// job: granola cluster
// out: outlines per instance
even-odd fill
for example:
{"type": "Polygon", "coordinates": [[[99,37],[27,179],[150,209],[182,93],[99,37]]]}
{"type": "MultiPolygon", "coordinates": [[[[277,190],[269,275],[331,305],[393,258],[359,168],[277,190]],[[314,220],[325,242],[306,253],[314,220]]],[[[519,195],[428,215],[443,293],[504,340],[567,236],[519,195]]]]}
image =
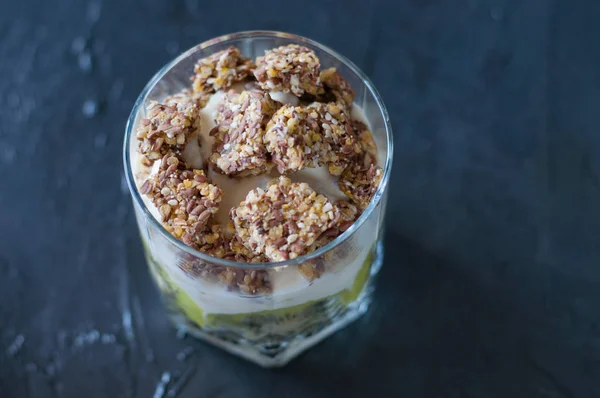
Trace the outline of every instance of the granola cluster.
{"type": "Polygon", "coordinates": [[[210,161],[223,173],[229,175],[243,177],[243,176],[260,174],[271,168],[267,158],[267,151],[263,143],[264,130],[267,123],[277,108],[279,103],[272,100],[268,93],[256,90],[244,91],[239,94],[232,90],[227,95],[224,103],[219,106],[216,118],[217,126],[212,133],[216,138],[210,161]]]}
{"type": "Polygon", "coordinates": [[[287,177],[283,176],[270,182],[266,191],[260,188],[250,191],[245,200],[239,207],[232,209],[231,215],[237,234],[246,246],[258,253],[263,253],[270,261],[281,261],[295,258],[305,253],[321,234],[330,228],[339,216],[338,211],[326,197],[318,194],[305,183],[294,183],[287,177]]]}
{"type": "Polygon", "coordinates": [[[185,243],[191,246],[197,245],[198,241],[202,239],[204,229],[212,215],[217,212],[223,191],[215,185],[210,184],[203,170],[191,169],[183,161],[173,154],[167,154],[162,159],[158,173],[144,182],[140,188],[140,192],[148,196],[157,208],[162,218],[162,222],[169,232],[185,243]]]}
{"type": "Polygon", "coordinates": [[[211,223],[206,227],[192,246],[202,252],[212,256],[238,262],[251,263],[268,262],[267,258],[260,254],[255,253],[242,244],[240,240],[235,234],[235,230],[232,222],[226,225],[215,224],[211,223]]]}
{"type": "MultiPolygon", "coordinates": [[[[332,67],[321,71],[318,56],[308,48],[292,44],[269,50],[254,63],[233,46],[200,60],[194,67],[193,86],[148,107],[146,119],[142,120],[136,132],[142,159],[147,166],[158,161],[158,171],[143,182],[139,191],[148,197],[157,208],[164,226],[174,236],[195,249],[212,256],[237,262],[254,263],[276,262],[292,259],[323,247],[349,228],[369,204],[383,176],[383,172],[376,162],[377,148],[368,126],[350,116],[355,93],[348,82],[332,67]],[[211,135],[215,138],[209,163],[212,170],[231,177],[240,178],[271,172],[275,166],[281,176],[272,180],[265,189],[258,187],[247,194],[245,200],[229,211],[230,221],[227,225],[217,224],[215,216],[225,193],[208,179],[205,170],[192,168],[183,158],[183,151],[201,125],[200,112],[213,94],[246,79],[245,91],[230,90],[218,106],[211,135]],[[326,166],[330,175],[337,178],[340,190],[349,198],[334,203],[303,182],[293,182],[286,175],[308,168],[326,166]],[[291,92],[299,98],[299,105],[284,105],[272,99],[269,91],[291,92]]],[[[180,267],[192,275],[217,278],[231,288],[249,294],[269,292],[271,285],[266,271],[218,266],[191,258],[180,267]]],[[[319,277],[326,269],[323,258],[302,263],[297,270],[309,281],[319,277]]]]}
{"type": "Polygon", "coordinates": [[[264,56],[257,58],[254,74],[261,87],[265,90],[269,90],[282,91],[288,93],[290,92],[299,97],[303,96],[304,94],[317,95],[320,90],[319,72],[320,68],[320,62],[314,51],[302,46],[292,44],[266,51],[264,56]]]}
{"type": "Polygon", "coordinates": [[[312,261],[308,261],[299,265],[298,270],[306,280],[310,282],[314,280],[319,278],[325,271],[325,267],[323,262],[314,260],[312,261]]]}
{"type": "MultiPolygon", "coordinates": [[[[334,205],[338,211],[336,213],[337,217],[333,222],[331,227],[321,234],[308,250],[308,252],[314,251],[324,246],[332,241],[345,231],[357,220],[361,213],[361,210],[351,203],[344,200],[339,200],[334,205]]],[[[326,257],[317,257],[298,266],[298,271],[309,281],[319,278],[326,270],[326,257]]],[[[326,255],[332,253],[326,253],[326,255]]]]}
{"type": "Polygon", "coordinates": [[[329,152],[329,147],[327,147],[319,125],[318,114],[315,110],[302,106],[296,107],[289,105],[284,105],[275,114],[268,124],[264,139],[267,149],[271,155],[273,163],[275,163],[279,172],[283,174],[298,171],[306,167],[316,167],[323,164],[323,155],[329,152]]]}
{"type": "MultiPolygon", "coordinates": [[[[231,289],[236,289],[247,294],[260,294],[269,292],[271,288],[268,273],[264,270],[251,270],[239,268],[227,267],[211,264],[198,260],[192,260],[181,265],[184,271],[196,277],[215,277],[231,289]]],[[[201,251],[212,256],[238,262],[252,263],[269,262],[264,256],[255,254],[242,244],[235,236],[233,226],[223,226],[216,224],[206,228],[197,247],[201,251]]]]}
{"type": "Polygon", "coordinates": [[[354,162],[341,174],[339,182],[339,189],[343,192],[355,203],[363,210],[367,207],[375,193],[383,176],[383,172],[381,168],[372,162],[372,158],[366,155],[363,161],[354,162]]]}
{"type": "Polygon", "coordinates": [[[196,105],[197,109],[202,109],[206,104],[210,98],[212,93],[197,92],[190,88],[186,88],[175,94],[167,97],[163,100],[163,104],[170,106],[174,106],[180,109],[186,106],[196,105]]]}
{"type": "Polygon", "coordinates": [[[142,154],[150,161],[154,161],[160,159],[165,155],[173,151],[182,151],[190,137],[195,131],[199,125],[200,120],[198,107],[195,102],[186,100],[175,103],[169,102],[164,104],[156,103],[152,103],[149,107],[147,113],[148,117],[142,120],[136,132],[136,137],[140,142],[138,150],[142,154]]]}
{"type": "Polygon", "coordinates": [[[222,283],[226,285],[231,290],[235,289],[247,294],[253,295],[260,294],[265,294],[271,292],[271,284],[269,280],[267,271],[258,269],[254,270],[247,270],[239,268],[226,267],[210,264],[196,260],[184,264],[181,267],[185,272],[195,277],[207,278],[212,277],[216,278],[222,283]]]}
{"type": "Polygon", "coordinates": [[[324,155],[330,173],[335,176],[339,176],[348,165],[353,162],[360,153],[362,149],[353,129],[351,121],[344,106],[337,103],[331,102],[326,104],[315,102],[308,107],[316,110],[319,116],[318,120],[320,124],[322,137],[327,144],[327,150],[324,155]]]}
{"type": "Polygon", "coordinates": [[[331,175],[339,176],[348,165],[355,160],[362,150],[359,140],[355,133],[350,119],[345,108],[334,102],[325,104],[316,102],[308,106],[295,106],[286,105],[279,109],[268,124],[265,139],[266,147],[276,165],[279,172],[283,174],[293,173],[308,167],[317,167],[327,163],[331,175]]]}
{"type": "Polygon", "coordinates": [[[362,212],[357,206],[350,202],[345,200],[339,200],[334,205],[337,210],[337,217],[330,228],[323,233],[314,243],[310,249],[310,251],[316,250],[326,245],[348,229],[358,218],[362,212]]]}
{"type": "Polygon", "coordinates": [[[202,93],[213,93],[219,90],[228,88],[233,84],[244,80],[251,72],[254,67],[252,60],[248,58],[244,58],[236,47],[232,46],[198,61],[194,67],[193,86],[194,91],[202,93]]]}
{"type": "Polygon", "coordinates": [[[351,109],[355,94],[351,86],[341,75],[335,68],[328,68],[320,72],[320,80],[324,88],[323,90],[325,102],[337,101],[349,109],[351,109]]]}
{"type": "Polygon", "coordinates": [[[352,120],[352,126],[356,136],[357,136],[363,152],[372,158],[372,162],[375,163],[375,159],[377,158],[377,147],[371,132],[365,124],[357,120],[352,120]]]}

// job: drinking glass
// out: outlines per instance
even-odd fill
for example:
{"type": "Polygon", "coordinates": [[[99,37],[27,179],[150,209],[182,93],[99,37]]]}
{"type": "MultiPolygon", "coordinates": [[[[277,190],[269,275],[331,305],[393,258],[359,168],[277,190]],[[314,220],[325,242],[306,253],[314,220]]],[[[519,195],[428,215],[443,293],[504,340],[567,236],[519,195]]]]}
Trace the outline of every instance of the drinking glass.
{"type": "Polygon", "coordinates": [[[329,48],[306,38],[281,32],[252,31],[226,35],[207,41],[188,50],[167,64],[152,78],[138,97],[127,123],[124,146],[124,168],[149,269],[160,291],[166,307],[176,327],[192,335],[266,367],[282,366],[301,352],[358,318],[366,312],[372,299],[375,278],[383,261],[383,244],[382,237],[387,194],[393,154],[391,125],[381,98],[368,78],[350,61],[329,48]],[[379,162],[384,171],[382,180],[371,202],[356,222],[335,240],[313,252],[288,261],[269,263],[240,263],[210,256],[195,250],[175,238],[154,218],[142,199],[132,169],[132,155],[136,150],[135,128],[145,116],[147,105],[190,86],[190,76],[198,60],[230,46],[236,46],[244,56],[254,59],[266,50],[291,43],[302,45],[314,50],[320,59],[322,68],[334,67],[349,81],[355,92],[355,105],[360,107],[369,124],[380,155],[379,162]],[[259,274],[268,279],[271,289],[255,294],[229,289],[222,279],[251,277],[259,274]],[[305,280],[297,267],[314,267],[324,272],[312,281],[305,280]]]}

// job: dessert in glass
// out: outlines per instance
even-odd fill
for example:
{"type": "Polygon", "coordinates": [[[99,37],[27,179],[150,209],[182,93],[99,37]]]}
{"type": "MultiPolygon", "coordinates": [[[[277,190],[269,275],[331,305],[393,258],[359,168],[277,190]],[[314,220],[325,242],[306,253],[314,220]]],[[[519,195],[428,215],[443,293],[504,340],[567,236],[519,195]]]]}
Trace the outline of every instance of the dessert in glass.
{"type": "Polygon", "coordinates": [[[196,46],[170,62],[151,79],[137,100],[127,124],[124,148],[124,165],[148,265],[176,327],[265,367],[283,365],[298,354],[359,317],[367,310],[383,255],[382,236],[387,187],[392,161],[392,137],[388,116],[378,93],[364,74],[348,60],[320,44],[302,37],[278,32],[252,31],[223,36],[196,46]]]}

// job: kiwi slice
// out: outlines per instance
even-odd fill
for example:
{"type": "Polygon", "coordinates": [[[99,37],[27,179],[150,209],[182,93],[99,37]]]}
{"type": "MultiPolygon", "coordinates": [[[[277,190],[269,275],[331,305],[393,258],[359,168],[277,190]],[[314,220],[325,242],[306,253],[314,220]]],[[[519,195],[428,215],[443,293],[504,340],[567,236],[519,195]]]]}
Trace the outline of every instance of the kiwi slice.
{"type": "Polygon", "coordinates": [[[157,280],[160,288],[188,318],[201,327],[206,325],[204,314],[202,308],[196,304],[184,290],[176,286],[158,263],[149,256],[147,256],[148,261],[151,265],[151,269],[157,280]]]}
{"type": "Polygon", "coordinates": [[[374,250],[372,249],[367,256],[361,268],[358,272],[355,279],[351,290],[346,289],[339,293],[340,299],[346,306],[353,302],[358,298],[364,287],[369,276],[372,263],[374,256],[374,250]]]}
{"type": "Polygon", "coordinates": [[[175,292],[175,300],[180,309],[183,311],[188,318],[199,326],[203,328],[206,324],[204,314],[202,308],[197,305],[182,289],[177,289],[175,292]]]}
{"type": "Polygon", "coordinates": [[[201,307],[193,301],[187,293],[176,285],[162,268],[160,264],[153,260],[148,251],[146,251],[148,261],[151,265],[151,269],[157,280],[160,289],[173,300],[175,305],[192,321],[200,327],[215,325],[228,325],[237,326],[249,323],[257,323],[266,318],[280,321],[292,320],[303,311],[309,310],[311,306],[337,296],[342,303],[347,306],[358,298],[364,287],[369,276],[371,265],[375,252],[371,250],[357,274],[351,289],[346,289],[337,294],[320,299],[288,307],[250,313],[228,314],[205,314],[201,307]]]}
{"type": "Polygon", "coordinates": [[[280,322],[286,321],[290,321],[303,311],[309,310],[311,306],[324,299],[319,299],[296,305],[289,307],[285,307],[277,309],[254,312],[250,313],[228,314],[208,314],[206,318],[206,324],[211,325],[226,325],[237,326],[245,324],[257,324],[266,321],[274,321],[276,320],[280,322]]]}

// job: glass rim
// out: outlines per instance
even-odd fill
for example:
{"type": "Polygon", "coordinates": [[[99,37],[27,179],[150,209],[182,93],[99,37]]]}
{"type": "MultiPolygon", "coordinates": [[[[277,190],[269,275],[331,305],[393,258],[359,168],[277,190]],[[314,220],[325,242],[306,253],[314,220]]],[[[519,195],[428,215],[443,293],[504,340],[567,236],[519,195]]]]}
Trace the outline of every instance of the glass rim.
{"type": "Polygon", "coordinates": [[[371,81],[355,64],[344,56],[329,48],[317,42],[302,36],[277,31],[259,30],[252,30],[223,35],[203,42],[188,49],[162,67],[148,82],[136,100],[126,124],[123,152],[125,175],[134,203],[142,209],[144,215],[168,241],[179,249],[199,259],[219,266],[252,269],[262,269],[301,264],[323,255],[345,241],[359,229],[362,224],[366,221],[382,199],[385,194],[391,172],[393,155],[393,149],[392,128],[388,113],[381,97],[371,81]],[[340,61],[359,77],[361,81],[373,96],[384,121],[387,147],[387,151],[382,180],[373,198],[361,215],[349,228],[329,243],[314,251],[293,259],[277,262],[253,263],[238,262],[215,257],[197,250],[185,244],[173,236],[151,213],[144,202],[136,185],[130,160],[130,141],[133,134],[135,121],[139,110],[145,102],[149,93],[168,71],[185,59],[200,50],[212,45],[235,39],[254,37],[277,37],[289,39],[315,47],[340,61]]]}

